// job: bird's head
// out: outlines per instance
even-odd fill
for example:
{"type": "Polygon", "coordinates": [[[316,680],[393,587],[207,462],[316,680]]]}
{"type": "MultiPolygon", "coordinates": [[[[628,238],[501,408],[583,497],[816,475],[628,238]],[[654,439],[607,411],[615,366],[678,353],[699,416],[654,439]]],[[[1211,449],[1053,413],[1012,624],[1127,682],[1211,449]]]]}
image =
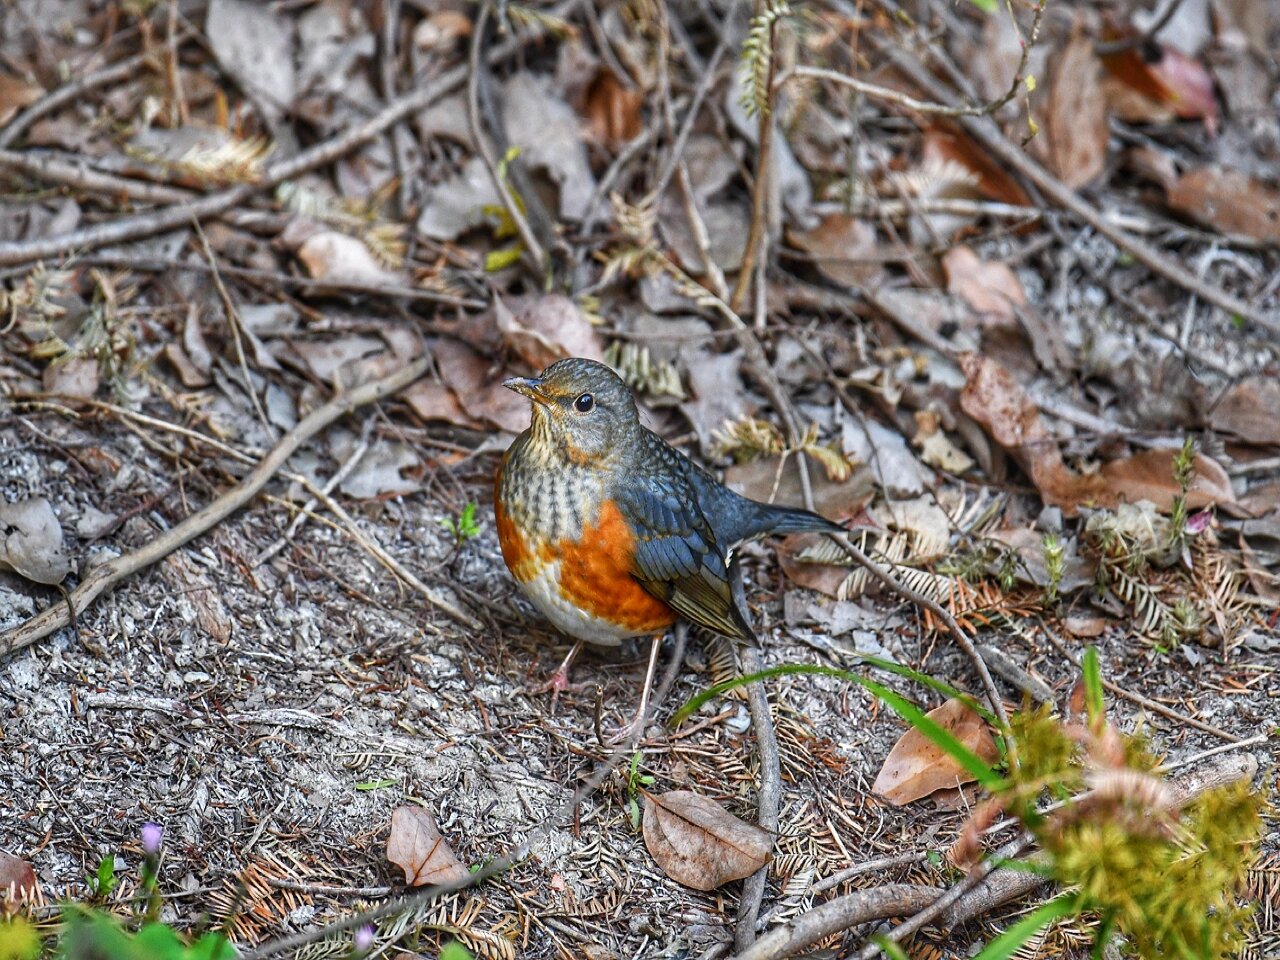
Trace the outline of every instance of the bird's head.
{"type": "Polygon", "coordinates": [[[631,390],[609,367],[595,361],[581,358],[569,358],[552,363],[537,378],[514,377],[504,381],[504,386],[528,398],[532,403],[532,430],[536,441],[549,447],[548,451],[576,464],[595,464],[608,461],[626,450],[640,427],[638,414],[631,390]]]}

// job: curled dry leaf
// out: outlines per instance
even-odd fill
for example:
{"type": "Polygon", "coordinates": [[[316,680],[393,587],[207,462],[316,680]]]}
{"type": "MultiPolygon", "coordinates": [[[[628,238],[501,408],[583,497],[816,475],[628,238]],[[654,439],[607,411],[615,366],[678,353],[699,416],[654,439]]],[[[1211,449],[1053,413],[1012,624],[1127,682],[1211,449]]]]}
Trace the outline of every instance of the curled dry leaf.
{"type": "MultiPolygon", "coordinates": [[[[1066,467],[1056,441],[1045,430],[1037,407],[1005,367],[994,360],[970,352],[959,359],[967,380],[960,397],[962,409],[1023,467],[1047,504],[1061,506],[1066,514],[1073,515],[1083,505],[1112,508],[1119,504],[1147,500],[1166,513],[1180,491],[1173,474],[1174,450],[1150,450],[1104,464],[1096,473],[1080,475],[1066,467]]],[[[1193,509],[1236,501],[1230,481],[1220,464],[1205,455],[1195,455],[1192,480],[1187,493],[1187,506],[1193,509]]]]}
{"type": "Polygon", "coordinates": [[[942,257],[942,265],[946,275],[948,292],[963,299],[987,324],[1012,325],[1016,319],[1016,309],[1027,305],[1026,295],[1021,283],[1008,265],[998,261],[984,261],[967,245],[957,245],[942,257]]]}
{"type": "Polygon", "coordinates": [[[1084,186],[1096,178],[1105,167],[1109,134],[1106,99],[1101,82],[1101,66],[1090,40],[1078,28],[1051,68],[1045,122],[1048,164],[1066,185],[1073,188],[1084,186]]]}
{"type": "Polygon", "coordinates": [[[1260,376],[1246,379],[1230,388],[1215,406],[1210,416],[1210,423],[1214,429],[1231,434],[1248,443],[1262,445],[1280,445],[1280,379],[1260,376]]]}
{"type": "Polygon", "coordinates": [[[557,360],[568,357],[583,357],[603,362],[603,348],[600,336],[572,300],[562,294],[552,294],[527,300],[512,311],[500,297],[495,297],[494,311],[497,328],[507,346],[536,370],[541,370],[557,360]]]}
{"type": "MultiPolygon", "coordinates": [[[[886,759],[872,787],[872,791],[895,806],[901,806],[945,788],[953,788],[976,779],[964,767],[913,726],[897,742],[886,759]]],[[[982,718],[960,699],[952,698],[928,713],[928,717],[954,736],[958,741],[989,764],[997,758],[997,749],[991,734],[982,718]]]]}
{"type": "Polygon", "coordinates": [[[734,817],[713,800],[690,791],[673,791],[658,795],[646,793],[643,821],[643,834],[646,846],[658,866],[668,877],[685,886],[702,891],[709,891],[731,881],[747,877],[769,862],[772,856],[773,838],[768,831],[734,817]]]}
{"type": "Polygon", "coordinates": [[[299,247],[298,256],[312,278],[337,282],[342,281],[369,284],[403,285],[403,278],[381,265],[363,242],[356,238],[334,231],[324,231],[311,236],[299,247]]]}
{"type": "Polygon", "coordinates": [[[470,872],[456,857],[440,833],[432,814],[421,806],[405,805],[394,810],[386,851],[387,859],[404,870],[407,885],[416,886],[445,883],[465,879],[470,872]]]}
{"type": "Polygon", "coordinates": [[[1242,235],[1266,242],[1280,244],[1280,190],[1238,170],[1215,167],[1203,167],[1184,174],[1168,187],[1167,202],[1171,208],[1199,222],[1224,233],[1242,235]]]}
{"type": "Polygon", "coordinates": [[[31,865],[21,858],[0,850],[0,899],[6,899],[11,889],[19,897],[25,897],[35,892],[37,887],[37,878],[31,865]]]}
{"type": "Polygon", "coordinates": [[[9,569],[30,580],[41,583],[55,585],[61,582],[70,571],[70,562],[64,551],[63,532],[59,521],[48,500],[41,498],[32,498],[12,503],[0,503],[0,569],[9,569]]]}
{"type": "Polygon", "coordinates": [[[1103,85],[1109,108],[1122,120],[1137,123],[1165,123],[1175,119],[1201,119],[1210,135],[1216,131],[1219,109],[1212,76],[1200,62],[1168,45],[1135,46],[1101,57],[1106,76],[1103,85]]]}

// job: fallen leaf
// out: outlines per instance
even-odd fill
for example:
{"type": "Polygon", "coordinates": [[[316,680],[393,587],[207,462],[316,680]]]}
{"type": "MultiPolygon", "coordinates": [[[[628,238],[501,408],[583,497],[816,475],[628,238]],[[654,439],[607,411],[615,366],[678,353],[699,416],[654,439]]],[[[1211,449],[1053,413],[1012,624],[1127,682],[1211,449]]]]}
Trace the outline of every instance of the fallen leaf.
{"type": "Polygon", "coordinates": [[[278,118],[292,105],[296,92],[292,21],[278,13],[269,5],[243,0],[210,0],[205,33],[220,65],[256,100],[272,119],[278,118]]]}
{"type": "Polygon", "coordinates": [[[915,411],[914,418],[918,429],[911,443],[920,450],[922,461],[932,467],[954,474],[963,474],[973,467],[974,460],[957,447],[941,428],[939,415],[935,412],[926,410],[915,411]]]}
{"type": "Polygon", "coordinates": [[[28,896],[36,892],[38,882],[32,866],[21,858],[0,850],[0,899],[7,899],[11,889],[20,897],[28,896]]]}
{"type": "Polygon", "coordinates": [[[895,429],[891,429],[875,420],[866,419],[864,425],[849,417],[842,425],[841,445],[846,456],[851,462],[867,464],[878,487],[891,499],[909,499],[936,485],[936,475],[919,461],[910,450],[906,439],[895,429]]]}
{"type": "Polygon", "coordinates": [[[1190,171],[1181,176],[1168,188],[1167,202],[1171,208],[1223,233],[1242,235],[1265,242],[1280,244],[1280,191],[1258,179],[1238,170],[1211,166],[1190,171]]]}
{"type": "MultiPolygon", "coordinates": [[[[1045,431],[1037,406],[1007,370],[996,361],[970,352],[959,357],[967,381],[960,395],[961,408],[1023,467],[1046,504],[1061,506],[1067,515],[1073,515],[1082,504],[1110,508],[1120,504],[1148,500],[1167,513],[1179,491],[1173,476],[1174,450],[1150,450],[1104,464],[1095,474],[1076,474],[1066,466],[1056,440],[1045,431]]],[[[1220,464],[1203,454],[1196,454],[1193,466],[1193,478],[1187,494],[1187,505],[1194,510],[1213,504],[1235,502],[1230,481],[1220,464]]]]}
{"type": "Polygon", "coordinates": [[[584,92],[583,111],[587,136],[594,142],[613,149],[637,136],[644,129],[641,111],[644,101],[644,91],[625,88],[612,69],[601,66],[584,92]]]}
{"type": "Polygon", "coordinates": [[[517,305],[515,314],[500,297],[495,298],[494,306],[496,325],[505,343],[535,370],[541,370],[557,360],[568,357],[583,357],[603,362],[603,345],[599,335],[573,301],[561,294],[550,294],[529,299],[517,305]]]}
{"type": "Polygon", "coordinates": [[[38,100],[44,93],[43,88],[25,82],[7,73],[0,73],[0,126],[7,124],[19,110],[38,100]]]}
{"type": "Polygon", "coordinates": [[[96,393],[100,380],[99,364],[94,357],[73,357],[62,362],[53,363],[45,368],[42,377],[45,392],[75,398],[90,398],[96,393]]]}
{"type": "Polygon", "coordinates": [[[860,287],[869,284],[882,273],[882,266],[877,257],[877,244],[875,230],[865,221],[847,214],[835,213],[827,216],[812,230],[789,233],[791,240],[801,249],[810,254],[818,271],[829,280],[847,287],[860,287]]]}
{"type": "Polygon", "coordinates": [[[1031,205],[1031,199],[1023,187],[955,122],[950,120],[938,120],[927,129],[922,146],[922,159],[927,160],[933,158],[939,161],[949,160],[964,167],[977,177],[976,190],[987,199],[1007,204],[1023,206],[1031,205]]]}
{"type": "Polygon", "coordinates": [[[441,380],[449,387],[467,414],[474,419],[487,422],[509,432],[520,433],[529,426],[531,417],[529,401],[502,386],[503,375],[479,353],[468,346],[455,340],[441,338],[431,342],[428,347],[434,356],[441,380]]]}
{"type": "Polygon", "coordinates": [[[1064,629],[1073,636],[1084,638],[1094,638],[1102,635],[1105,631],[1108,621],[1103,617],[1078,615],[1080,616],[1069,616],[1063,620],[1064,629]]]}
{"type": "Polygon", "coordinates": [[[690,398],[680,404],[680,409],[689,420],[698,436],[703,455],[712,455],[715,443],[712,435],[728,421],[735,421],[747,414],[747,408],[740,371],[742,360],[741,348],[721,355],[701,346],[686,356],[690,398]]]}
{"type": "MultiPolygon", "coordinates": [[[[1128,122],[1160,124],[1176,119],[1201,119],[1210,136],[1216,131],[1219,109],[1212,76],[1200,62],[1168,45],[1146,44],[1103,56],[1101,60],[1106,76],[1102,85],[1109,108],[1119,118],[1128,122]]],[[[1122,39],[1125,34],[1112,31],[1106,39],[1122,39]]]]}
{"type": "Polygon", "coordinates": [[[595,190],[595,178],[591,172],[577,117],[569,106],[553,89],[552,78],[524,70],[516,72],[507,82],[500,101],[509,142],[520,150],[520,160],[531,168],[543,170],[559,188],[559,212],[564,219],[580,221],[595,190]]]}
{"type": "MultiPolygon", "coordinates": [[[[359,462],[341,482],[340,488],[343,493],[358,499],[371,499],[381,497],[401,496],[416,492],[422,488],[421,476],[422,459],[410,444],[380,440],[371,443],[359,462]]],[[[354,436],[343,433],[334,433],[331,440],[333,453],[338,462],[345,462],[354,450],[354,436]]]]}
{"type": "Polygon", "coordinates": [[[1092,182],[1105,169],[1109,134],[1106,99],[1101,83],[1101,65],[1094,51],[1093,42],[1077,27],[1068,43],[1055,60],[1049,71],[1049,91],[1046,105],[1045,132],[1049,166],[1068,187],[1077,188],[1092,182]]]}
{"type": "Polygon", "coordinates": [[[480,157],[472,157],[458,174],[429,188],[416,228],[426,236],[439,240],[454,240],[467,231],[485,222],[488,217],[484,208],[500,202],[483,161],[480,157]]]}
{"type": "Polygon", "coordinates": [[[163,356],[176,371],[183,386],[189,389],[194,389],[207,386],[211,383],[211,379],[194,364],[180,345],[170,340],[165,346],[162,352],[163,356]]]}
{"type": "MultiPolygon", "coordinates": [[[[804,495],[795,456],[788,457],[779,477],[779,456],[769,457],[732,465],[725,471],[724,482],[731,490],[756,500],[787,506],[804,506],[804,495]]],[[[848,479],[838,482],[831,480],[824,471],[810,468],[810,484],[815,510],[825,516],[838,519],[858,514],[875,493],[876,486],[872,471],[865,465],[854,470],[848,479]]]]}
{"type": "Polygon", "coordinates": [[[467,414],[454,393],[446,384],[422,378],[401,392],[400,396],[409,404],[414,413],[424,421],[445,422],[472,429],[481,425],[467,414]]]}
{"type": "Polygon", "coordinates": [[[439,50],[453,46],[460,39],[470,36],[473,26],[471,21],[463,12],[452,10],[436,10],[421,21],[413,32],[413,42],[416,47],[426,50],[439,50]]]}
{"type": "Polygon", "coordinates": [[[298,249],[297,255],[312,278],[331,281],[394,286],[404,284],[404,279],[378,262],[364,242],[354,237],[335,231],[324,231],[310,236],[298,249]]]}
{"type": "Polygon", "coordinates": [[[446,883],[464,879],[469,875],[468,869],[460,863],[440,833],[432,814],[421,806],[404,805],[397,808],[393,813],[386,851],[387,859],[404,870],[406,883],[412,886],[446,883]]]}
{"type": "Polygon", "coordinates": [[[64,551],[63,532],[59,521],[49,501],[43,498],[31,498],[10,503],[0,501],[0,569],[9,569],[32,581],[52,585],[60,583],[70,571],[71,564],[64,551]]]}
{"type": "Polygon", "coordinates": [[[709,891],[731,881],[748,877],[772,859],[773,836],[767,831],[733,816],[713,800],[690,791],[672,791],[658,795],[646,793],[642,828],[646,847],[661,870],[674,881],[696,890],[709,891]]]}
{"type": "Polygon", "coordinates": [[[967,245],[956,245],[942,257],[942,265],[946,275],[948,292],[963,299],[987,324],[1002,324],[1011,326],[1016,322],[1016,308],[1027,306],[1027,298],[1021,283],[1008,265],[1002,262],[983,260],[967,245]]]}
{"type": "Polygon", "coordinates": [[[385,351],[386,345],[380,338],[362,335],[351,335],[329,340],[300,339],[292,341],[291,346],[293,351],[305,364],[313,376],[325,383],[332,383],[344,366],[352,366],[372,356],[385,351]]]}
{"type": "MultiPolygon", "coordinates": [[[[872,787],[872,792],[896,806],[901,806],[945,788],[953,788],[976,779],[963,766],[913,726],[899,739],[884,762],[872,787]]],[[[961,700],[953,697],[926,715],[987,763],[995,762],[997,750],[991,734],[982,718],[961,700]]]]}

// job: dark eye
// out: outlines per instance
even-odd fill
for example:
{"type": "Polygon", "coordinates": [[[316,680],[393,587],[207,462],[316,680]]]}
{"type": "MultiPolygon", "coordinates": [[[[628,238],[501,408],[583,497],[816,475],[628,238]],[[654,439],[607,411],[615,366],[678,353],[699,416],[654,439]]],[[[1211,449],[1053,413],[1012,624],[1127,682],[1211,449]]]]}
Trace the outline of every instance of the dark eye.
{"type": "Polygon", "coordinates": [[[573,405],[575,410],[580,413],[588,413],[594,408],[595,404],[593,396],[588,393],[584,393],[576,398],[573,405]]]}

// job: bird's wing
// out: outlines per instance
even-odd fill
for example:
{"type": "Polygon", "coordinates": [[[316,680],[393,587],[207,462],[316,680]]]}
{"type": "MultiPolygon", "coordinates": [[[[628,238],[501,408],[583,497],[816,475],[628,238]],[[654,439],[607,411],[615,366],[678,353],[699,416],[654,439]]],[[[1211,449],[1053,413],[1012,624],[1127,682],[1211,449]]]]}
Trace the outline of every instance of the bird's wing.
{"type": "Polygon", "coordinates": [[[691,621],[728,636],[750,641],[755,637],[732,595],[726,552],[699,507],[691,485],[678,476],[630,474],[616,496],[630,527],[635,545],[632,573],[645,589],[691,621]]]}

